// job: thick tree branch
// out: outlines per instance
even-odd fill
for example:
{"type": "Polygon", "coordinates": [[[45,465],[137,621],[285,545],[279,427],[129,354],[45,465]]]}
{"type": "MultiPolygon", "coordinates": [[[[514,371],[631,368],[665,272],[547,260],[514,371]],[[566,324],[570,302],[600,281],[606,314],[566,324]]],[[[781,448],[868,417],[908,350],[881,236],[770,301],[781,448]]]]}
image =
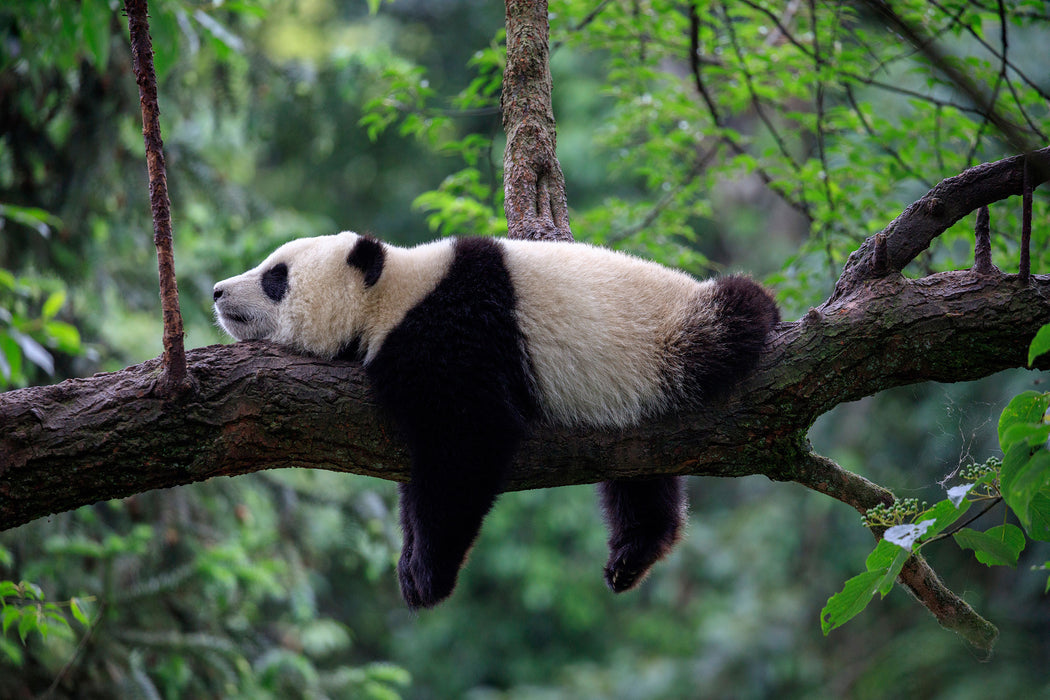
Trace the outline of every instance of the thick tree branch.
{"type": "MultiPolygon", "coordinates": [[[[209,478],[280,467],[324,468],[399,480],[407,477],[407,458],[399,441],[376,415],[358,365],[329,364],[257,342],[195,349],[187,355],[200,391],[193,395],[167,396],[153,390],[162,366],[157,359],[118,372],[0,394],[0,529],[98,501],[209,478]]],[[[1039,326],[1050,320],[1050,276],[1038,275],[1025,287],[1014,277],[955,271],[912,282],[897,278],[872,284],[793,323],[781,325],[758,371],[723,404],[620,432],[546,431],[522,450],[509,488],[517,490],[659,473],[731,476],[761,473],[778,480],[799,480],[796,445],[817,417],[835,405],[890,387],[929,379],[947,381],[973,379],[1026,363],[1025,348],[1039,326]]]]}

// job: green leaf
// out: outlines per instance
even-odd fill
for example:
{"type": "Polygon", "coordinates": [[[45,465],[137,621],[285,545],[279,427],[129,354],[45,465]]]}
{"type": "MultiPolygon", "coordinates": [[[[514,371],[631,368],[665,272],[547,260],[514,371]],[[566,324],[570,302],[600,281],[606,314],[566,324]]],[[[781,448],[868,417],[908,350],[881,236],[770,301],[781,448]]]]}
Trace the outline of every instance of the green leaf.
{"type": "Polygon", "coordinates": [[[830,598],[821,612],[821,629],[825,636],[832,630],[844,624],[864,610],[877,590],[887,570],[877,570],[863,573],[848,580],[845,584],[844,589],[830,598]]]}
{"type": "Polygon", "coordinates": [[[108,62],[110,47],[110,26],[113,16],[108,0],[81,0],[81,16],[84,42],[87,47],[91,61],[100,73],[104,73],[108,62]]]}
{"type": "Polygon", "coordinates": [[[1031,448],[1024,442],[1014,443],[1005,456],[1000,474],[1000,489],[1004,499],[1025,527],[1029,527],[1031,520],[1029,514],[1030,503],[1039,492],[1050,486],[1050,452],[1040,448],[1033,453],[1031,448]]]}
{"type": "Polygon", "coordinates": [[[1028,509],[1030,521],[1026,528],[1028,536],[1034,540],[1050,542],[1050,494],[1045,490],[1036,494],[1029,504],[1028,509]]]}
{"type": "Polygon", "coordinates": [[[19,585],[23,597],[32,600],[43,600],[44,598],[43,590],[37,584],[27,581],[22,581],[19,585]]]}
{"type": "Polygon", "coordinates": [[[54,360],[50,353],[34,339],[13,328],[7,332],[17,344],[26,358],[50,375],[54,374],[54,360]]]}
{"type": "Polygon", "coordinates": [[[84,626],[89,626],[90,622],[88,617],[84,611],[78,598],[74,597],[70,599],[70,608],[74,618],[84,626]]]}
{"type": "Polygon", "coordinates": [[[1029,446],[1033,447],[1045,444],[1050,436],[1050,424],[1044,423],[1015,423],[1006,429],[1003,435],[1003,443],[1011,446],[1017,443],[1023,442],[1029,446]]]}
{"type": "Polygon", "coordinates": [[[0,613],[0,624],[2,624],[2,631],[5,636],[12,623],[21,617],[21,608],[12,605],[4,607],[0,613]]]}
{"type": "Polygon", "coordinates": [[[0,636],[0,650],[9,660],[15,667],[21,667],[24,659],[22,650],[17,644],[0,636]]]}
{"type": "Polygon", "coordinates": [[[18,626],[18,634],[24,646],[28,634],[33,631],[39,629],[39,612],[35,607],[23,609],[18,626]]]}
{"type": "Polygon", "coordinates": [[[1005,454],[1008,450],[1010,445],[1003,440],[1010,427],[1017,424],[1034,424],[1041,423],[1050,401],[1050,394],[1031,391],[1026,391],[1014,397],[1003,411],[1000,417],[998,425],[998,432],[1001,448],[1005,454]]]}
{"type": "Polygon", "coordinates": [[[82,350],[80,334],[76,327],[68,323],[57,321],[49,321],[44,326],[44,331],[48,335],[49,339],[57,349],[68,354],[77,354],[82,350]]]}
{"type": "Polygon", "coordinates": [[[43,305],[41,313],[43,319],[48,320],[53,319],[66,301],[66,294],[64,290],[61,290],[51,293],[43,305]]]}
{"type": "Polygon", "coordinates": [[[1028,356],[1028,366],[1031,367],[1035,359],[1050,351],[1050,323],[1041,327],[1033,339],[1030,344],[1028,356]]]}
{"type": "Polygon", "coordinates": [[[48,238],[52,228],[57,228],[62,225],[61,220],[44,209],[32,207],[24,207],[7,204],[0,204],[0,219],[7,219],[16,222],[34,230],[44,238],[48,238]]]}
{"type": "Polygon", "coordinates": [[[941,533],[961,517],[970,507],[971,501],[963,499],[957,508],[950,500],[946,499],[939,502],[924,512],[918,515],[916,519],[926,520],[932,518],[935,522],[920,539],[927,540],[941,533]]]}
{"type": "Polygon", "coordinates": [[[1025,537],[1020,528],[1010,524],[993,527],[986,532],[980,532],[966,527],[953,536],[961,548],[973,549],[978,561],[988,566],[999,565],[1015,567],[1020,553],[1025,547],[1025,537]]]}
{"type": "Polygon", "coordinates": [[[881,572],[882,576],[876,584],[876,588],[882,597],[886,596],[894,585],[904,565],[911,556],[913,550],[904,548],[890,540],[882,539],[866,560],[866,568],[870,571],[881,572]]]}

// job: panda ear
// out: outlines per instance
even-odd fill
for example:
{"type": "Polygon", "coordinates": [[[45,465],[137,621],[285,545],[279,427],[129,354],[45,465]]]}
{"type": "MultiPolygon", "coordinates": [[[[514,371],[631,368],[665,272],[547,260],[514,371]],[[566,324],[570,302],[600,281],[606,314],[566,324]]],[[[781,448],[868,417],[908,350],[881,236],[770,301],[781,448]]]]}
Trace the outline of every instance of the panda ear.
{"type": "Polygon", "coordinates": [[[378,240],[369,236],[361,236],[347,256],[347,265],[360,269],[364,276],[365,287],[371,287],[378,281],[383,270],[385,255],[383,244],[378,240]]]}

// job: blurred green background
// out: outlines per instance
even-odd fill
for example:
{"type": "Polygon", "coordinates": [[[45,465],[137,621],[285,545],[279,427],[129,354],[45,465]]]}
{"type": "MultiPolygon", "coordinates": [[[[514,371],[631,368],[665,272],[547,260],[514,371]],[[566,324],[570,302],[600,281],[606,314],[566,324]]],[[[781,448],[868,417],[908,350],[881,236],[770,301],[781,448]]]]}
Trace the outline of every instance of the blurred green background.
{"type": "MultiPolygon", "coordinates": [[[[0,639],[0,697],[166,697],[457,698],[494,699],[768,697],[1033,697],[1050,693],[1050,607],[1043,593],[1048,547],[1031,545],[1016,570],[989,569],[947,541],[928,554],[946,583],[1002,629],[996,655],[986,664],[899,589],[826,638],[817,618],[828,597],[861,568],[873,541],[852,509],[797,486],[754,479],[690,479],[691,520],[687,537],[639,590],[616,598],[604,588],[605,533],[590,486],[506,494],[489,518],[453,598],[435,610],[412,615],[400,603],[394,570],[399,543],[393,483],[327,472],[275,471],[146,494],[54,516],[0,534],[0,580],[29,580],[69,623],[20,639],[13,626],[0,639]]],[[[848,253],[941,179],[1013,151],[953,85],[858,4],[754,3],[687,3],[570,1],[551,3],[553,81],[560,156],[576,238],[627,249],[702,276],[745,269],[774,288],[788,321],[826,298],[848,253]]],[[[504,6],[478,0],[337,2],[333,0],[150,1],[180,289],[189,348],[223,341],[210,315],[212,283],[249,268],[289,238],[353,229],[405,245],[448,234],[502,234],[502,132],[498,107],[504,6]]],[[[110,0],[14,0],[0,9],[0,388],[9,389],[124,367],[161,353],[161,328],[137,93],[130,65],[126,18],[110,0]]],[[[1017,390],[1042,387],[1040,374],[1018,371],[967,384],[905,387],[838,408],[818,421],[810,436],[818,451],[906,497],[940,500],[942,480],[958,466],[996,454],[996,416],[1017,390]]],[[[892,2],[899,14],[934,37],[1037,147],[1050,131],[1050,84],[1044,59],[1050,24],[1046,3],[907,2],[892,2]]],[[[906,271],[915,275],[972,265],[972,219],[968,217],[906,271]]],[[[1017,271],[1018,202],[992,207],[994,261],[1006,272],[1017,271]]],[[[1047,197],[1036,195],[1032,270],[1047,270],[1047,197]]]]}

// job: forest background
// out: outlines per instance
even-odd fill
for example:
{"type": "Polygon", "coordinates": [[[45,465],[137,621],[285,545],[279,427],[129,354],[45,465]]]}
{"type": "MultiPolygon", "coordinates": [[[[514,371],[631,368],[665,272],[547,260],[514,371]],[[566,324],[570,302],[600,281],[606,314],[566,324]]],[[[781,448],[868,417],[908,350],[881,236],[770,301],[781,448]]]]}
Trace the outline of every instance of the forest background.
{"type": "MultiPolygon", "coordinates": [[[[927,554],[946,581],[1001,628],[996,655],[985,664],[900,590],[824,638],[818,612],[872,549],[854,511],[795,485],[750,479],[690,479],[691,521],[687,538],[639,591],[614,598],[601,582],[605,538],[591,487],[507,493],[489,519],[454,598],[437,610],[412,616],[399,600],[393,568],[399,545],[390,482],[317,471],[273,471],[142,495],[48,518],[0,535],[0,579],[30,580],[72,623],[19,639],[13,628],[0,638],[0,688],[4,695],[46,691],[162,696],[492,698],[907,695],[955,698],[1045,692],[1050,639],[1044,575],[1029,570],[1049,558],[1045,547],[1030,547],[1015,570],[986,567],[949,543],[927,554]]],[[[945,176],[1016,152],[985,114],[863,5],[759,2],[682,4],[596,1],[551,3],[553,103],[575,237],[620,247],[702,275],[742,269],[769,283],[790,320],[827,297],[849,252],[945,176]]],[[[200,3],[170,0],[150,4],[175,229],[176,257],[189,348],[221,341],[209,309],[213,282],[246,269],[288,238],[353,228],[405,245],[443,234],[503,234],[499,89],[502,66],[503,4],[474,2],[339,3],[329,0],[200,3]]],[[[161,334],[137,99],[123,15],[108,0],[21,0],[0,8],[0,381],[5,389],[120,368],[160,354],[161,334]]],[[[939,482],[956,468],[996,453],[995,418],[1012,394],[1038,384],[1040,376],[1020,370],[969,384],[910,386],[837,408],[809,434],[818,451],[906,497],[939,500],[939,482]]],[[[936,38],[958,65],[1040,146],[1047,143],[1050,84],[1042,57],[1050,29],[1045,3],[899,2],[893,8],[936,38]]],[[[973,220],[967,218],[922,258],[914,273],[971,265],[973,220]]],[[[1016,271],[1020,207],[993,206],[993,262],[1016,271]]],[[[1036,196],[1032,269],[1046,270],[1047,199],[1036,196]]]]}

